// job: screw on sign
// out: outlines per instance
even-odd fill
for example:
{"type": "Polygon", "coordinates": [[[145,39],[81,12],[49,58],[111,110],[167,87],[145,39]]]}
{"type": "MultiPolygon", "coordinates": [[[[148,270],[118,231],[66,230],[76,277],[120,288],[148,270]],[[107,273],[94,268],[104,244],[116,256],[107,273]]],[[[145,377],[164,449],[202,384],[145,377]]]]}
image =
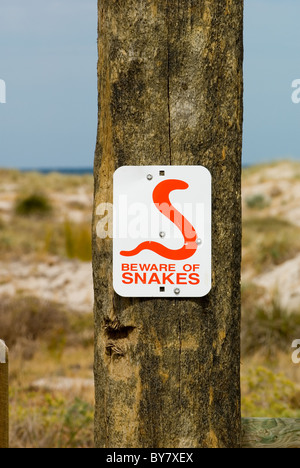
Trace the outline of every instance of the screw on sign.
{"type": "Polygon", "coordinates": [[[152,166],[146,167],[126,166],[118,169],[114,176],[114,288],[119,295],[129,297],[202,297],[211,290],[211,177],[209,171],[201,166],[174,166],[170,167],[152,166]]]}

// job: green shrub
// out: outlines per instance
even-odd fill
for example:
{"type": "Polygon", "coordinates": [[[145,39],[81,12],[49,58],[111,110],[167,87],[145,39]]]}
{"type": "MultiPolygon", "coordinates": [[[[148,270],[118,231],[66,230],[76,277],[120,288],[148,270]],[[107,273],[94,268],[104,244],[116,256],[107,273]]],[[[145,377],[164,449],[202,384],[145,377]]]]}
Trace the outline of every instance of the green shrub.
{"type": "Polygon", "coordinates": [[[258,209],[260,210],[265,208],[269,206],[270,204],[270,200],[263,195],[261,194],[255,194],[257,195],[253,195],[246,198],[246,204],[248,208],[253,209],[258,209]]]}
{"type": "Polygon", "coordinates": [[[282,374],[277,374],[263,367],[249,370],[242,378],[242,413],[243,417],[255,417],[300,418],[300,412],[299,407],[294,404],[299,401],[299,393],[295,384],[289,380],[282,374]]]}
{"type": "Polygon", "coordinates": [[[77,397],[72,400],[61,395],[42,394],[39,396],[33,392],[23,395],[22,406],[19,401],[14,401],[14,406],[11,406],[11,429],[10,434],[11,444],[11,448],[93,448],[93,408],[91,404],[77,397]],[[35,400],[35,407],[32,406],[32,400],[35,400]]]}
{"type": "Polygon", "coordinates": [[[30,216],[34,215],[39,216],[43,216],[47,215],[52,211],[52,207],[50,202],[46,195],[39,193],[34,193],[17,200],[15,210],[17,214],[23,216],[30,216]]]}

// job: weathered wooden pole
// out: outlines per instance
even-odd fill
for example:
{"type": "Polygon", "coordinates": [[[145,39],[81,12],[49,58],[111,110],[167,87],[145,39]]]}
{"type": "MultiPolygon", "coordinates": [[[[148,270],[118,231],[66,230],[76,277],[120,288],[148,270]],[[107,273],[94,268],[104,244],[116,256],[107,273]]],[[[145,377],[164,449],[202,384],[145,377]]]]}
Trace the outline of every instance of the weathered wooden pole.
{"type": "Polygon", "coordinates": [[[95,429],[97,447],[145,447],[194,448],[240,447],[241,437],[240,396],[240,272],[241,250],[241,190],[243,19],[243,0],[99,0],[99,56],[98,73],[99,95],[99,120],[95,162],[95,200],[93,250],[96,337],[95,354],[96,406],[95,429]],[[213,288],[207,297],[196,299],[125,299],[115,294],[112,285],[112,240],[97,237],[96,228],[99,218],[97,208],[102,203],[112,203],[113,172],[122,165],[203,165],[211,171],[213,186],[213,218],[212,223],[213,245],[212,274],[213,288]]]}
{"type": "Polygon", "coordinates": [[[0,339],[0,448],[8,448],[9,444],[9,399],[8,376],[8,352],[4,342],[0,339]]]}

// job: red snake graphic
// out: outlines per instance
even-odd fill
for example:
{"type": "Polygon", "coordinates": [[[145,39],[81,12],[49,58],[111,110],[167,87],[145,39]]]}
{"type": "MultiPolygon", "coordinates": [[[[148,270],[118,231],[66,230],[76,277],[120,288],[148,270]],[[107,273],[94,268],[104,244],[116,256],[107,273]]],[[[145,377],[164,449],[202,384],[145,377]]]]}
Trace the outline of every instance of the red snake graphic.
{"type": "Polygon", "coordinates": [[[182,248],[175,250],[170,249],[157,242],[146,241],[137,246],[134,250],[128,251],[121,251],[120,255],[127,257],[135,256],[144,250],[150,250],[167,259],[174,260],[185,260],[193,256],[198,247],[196,242],[197,238],[197,234],[194,228],[180,212],[174,208],[170,201],[169,196],[172,191],[177,190],[183,190],[188,188],[189,186],[186,182],[174,179],[166,180],[158,184],[153,191],[153,201],[158,210],[179,228],[183,235],[184,239],[184,244],[182,248]]]}

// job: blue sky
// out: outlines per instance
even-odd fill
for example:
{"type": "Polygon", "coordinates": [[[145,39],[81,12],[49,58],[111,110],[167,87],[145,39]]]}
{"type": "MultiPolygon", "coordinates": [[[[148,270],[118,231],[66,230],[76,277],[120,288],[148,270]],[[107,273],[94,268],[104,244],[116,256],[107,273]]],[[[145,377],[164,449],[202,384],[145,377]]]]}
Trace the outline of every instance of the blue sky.
{"type": "Polygon", "coordinates": [[[244,162],[248,164],[282,158],[300,159],[300,142],[299,138],[300,124],[300,104],[296,105],[292,103],[292,82],[300,77],[300,29],[299,25],[300,13],[300,0],[245,0],[245,89],[244,162]]]}
{"type": "MultiPolygon", "coordinates": [[[[96,73],[97,51],[97,0],[1,0],[0,9],[0,79],[5,80],[7,87],[7,104],[0,104],[0,167],[92,167],[96,136],[97,114],[97,90],[96,73]]],[[[300,79],[300,0],[245,0],[245,113],[243,162],[249,164],[287,157],[300,160],[300,145],[298,141],[300,126],[300,104],[294,105],[291,100],[293,80],[300,79]]]]}
{"type": "Polygon", "coordinates": [[[96,138],[97,106],[97,0],[0,0],[0,78],[5,80],[7,88],[7,104],[0,104],[0,166],[27,167],[86,167],[92,165],[96,138]]]}

